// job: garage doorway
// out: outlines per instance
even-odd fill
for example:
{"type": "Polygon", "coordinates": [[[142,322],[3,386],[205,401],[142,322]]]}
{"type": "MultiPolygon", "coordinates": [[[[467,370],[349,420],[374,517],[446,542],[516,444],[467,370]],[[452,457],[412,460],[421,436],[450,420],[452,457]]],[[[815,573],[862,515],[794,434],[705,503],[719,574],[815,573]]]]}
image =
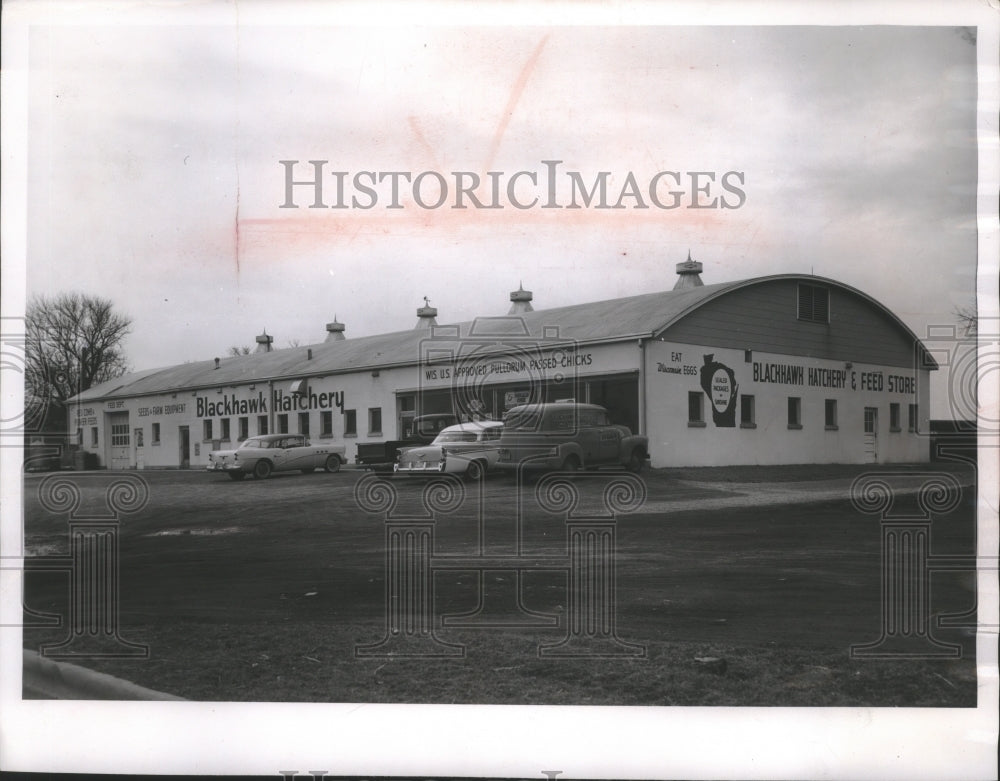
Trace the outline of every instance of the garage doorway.
{"type": "Polygon", "coordinates": [[[132,453],[129,416],[128,411],[117,413],[108,413],[108,421],[110,434],[108,448],[109,448],[108,459],[109,468],[113,470],[124,470],[132,467],[132,453]]]}

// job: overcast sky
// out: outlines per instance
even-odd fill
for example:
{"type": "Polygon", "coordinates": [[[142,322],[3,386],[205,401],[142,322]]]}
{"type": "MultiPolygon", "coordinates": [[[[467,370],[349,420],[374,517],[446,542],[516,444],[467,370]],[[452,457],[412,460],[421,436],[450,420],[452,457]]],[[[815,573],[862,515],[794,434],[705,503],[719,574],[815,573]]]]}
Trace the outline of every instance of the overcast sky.
{"type": "MultiPolygon", "coordinates": [[[[929,324],[954,322],[952,309],[973,301],[976,264],[975,39],[970,30],[950,27],[443,27],[419,29],[267,26],[160,26],[35,27],[30,36],[27,293],[79,290],[108,296],[135,321],[126,348],[134,370],[223,355],[267,328],[278,347],[323,341],[325,324],[337,315],[349,337],[411,328],[426,295],[444,323],[507,312],[509,294],[522,280],[537,309],[666,289],[675,283],[674,265],[688,255],[703,262],[706,284],[785,272],[814,272],[858,287],[891,308],[920,336],[929,324]],[[328,160],[327,171],[540,172],[552,158],[589,181],[606,170],[613,201],[631,170],[642,188],[658,171],[742,172],[745,203],[737,209],[481,210],[421,209],[410,200],[392,211],[385,186],[374,209],[284,209],[284,159],[301,160],[296,174],[309,175],[307,160],[328,160]]],[[[307,188],[295,188],[301,207],[312,202],[307,188]]],[[[324,182],[327,202],[335,189],[332,177],[324,182]]],[[[709,197],[732,197],[715,184],[709,197]]]]}

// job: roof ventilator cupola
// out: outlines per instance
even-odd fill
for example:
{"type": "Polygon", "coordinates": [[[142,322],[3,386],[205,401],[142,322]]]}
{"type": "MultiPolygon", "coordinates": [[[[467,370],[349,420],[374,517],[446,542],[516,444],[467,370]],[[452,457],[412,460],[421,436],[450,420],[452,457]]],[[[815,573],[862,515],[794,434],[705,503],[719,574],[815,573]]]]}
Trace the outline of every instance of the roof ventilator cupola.
{"type": "Polygon", "coordinates": [[[519,282],[519,286],[518,290],[510,292],[510,300],[512,303],[507,315],[512,315],[534,311],[531,303],[533,296],[532,291],[523,290],[523,284],[519,282]]]}
{"type": "Polygon", "coordinates": [[[424,298],[425,306],[418,308],[417,311],[418,320],[414,330],[429,328],[437,325],[436,318],[438,311],[436,308],[430,306],[429,299],[425,296],[424,298]]]}
{"type": "Polygon", "coordinates": [[[676,264],[676,271],[678,278],[672,290],[680,290],[693,288],[705,285],[700,277],[703,266],[701,262],[692,260],[689,249],[687,260],[683,262],[676,264]]]}

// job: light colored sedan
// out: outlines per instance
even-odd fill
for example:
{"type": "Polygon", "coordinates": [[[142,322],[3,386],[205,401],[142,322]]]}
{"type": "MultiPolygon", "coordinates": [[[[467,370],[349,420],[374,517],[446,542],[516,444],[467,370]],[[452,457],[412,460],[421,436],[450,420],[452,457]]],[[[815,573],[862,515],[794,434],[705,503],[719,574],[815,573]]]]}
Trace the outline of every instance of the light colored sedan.
{"type": "Polygon", "coordinates": [[[503,427],[502,421],[475,421],[450,426],[442,430],[430,445],[406,448],[401,451],[394,468],[395,474],[420,474],[429,475],[445,473],[462,475],[471,480],[478,480],[496,465],[498,458],[497,446],[503,427]]]}
{"type": "Polygon", "coordinates": [[[345,459],[345,446],[313,445],[304,435],[280,434],[255,436],[246,440],[237,449],[213,451],[209,453],[208,472],[225,472],[232,480],[241,480],[250,473],[257,479],[265,479],[275,471],[300,471],[307,473],[322,468],[329,472],[337,472],[345,459]]]}

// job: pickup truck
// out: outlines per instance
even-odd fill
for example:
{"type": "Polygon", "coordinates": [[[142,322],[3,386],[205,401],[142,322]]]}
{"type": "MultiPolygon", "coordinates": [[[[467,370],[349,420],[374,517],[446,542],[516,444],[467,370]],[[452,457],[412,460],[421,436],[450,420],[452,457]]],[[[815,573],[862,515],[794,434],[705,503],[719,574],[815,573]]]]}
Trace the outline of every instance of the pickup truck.
{"type": "Polygon", "coordinates": [[[610,423],[606,409],[597,405],[571,402],[556,402],[520,406],[511,409],[504,418],[504,429],[498,444],[499,456],[497,467],[501,469],[551,470],[570,471],[609,466],[640,472],[648,457],[648,438],[633,434],[628,427],[610,423]]]}
{"type": "Polygon", "coordinates": [[[358,443],[355,463],[363,468],[379,472],[392,472],[396,463],[401,449],[431,443],[442,429],[458,423],[457,417],[451,413],[426,414],[413,419],[412,435],[405,439],[363,443],[358,443]]]}

